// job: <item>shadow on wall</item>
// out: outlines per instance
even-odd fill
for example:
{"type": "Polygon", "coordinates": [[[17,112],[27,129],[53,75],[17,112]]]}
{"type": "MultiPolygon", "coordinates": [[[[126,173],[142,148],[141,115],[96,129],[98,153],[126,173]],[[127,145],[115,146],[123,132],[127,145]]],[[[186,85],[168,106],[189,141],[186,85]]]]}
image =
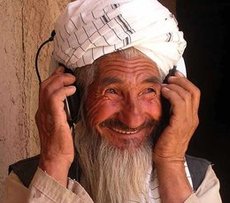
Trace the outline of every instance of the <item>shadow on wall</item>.
{"type": "Polygon", "coordinates": [[[227,72],[228,66],[227,59],[229,52],[227,29],[229,22],[227,17],[230,9],[230,2],[218,0],[214,1],[215,0],[177,0],[177,18],[179,23],[179,27],[184,31],[185,38],[188,44],[184,55],[188,72],[188,76],[201,90],[201,101],[199,113],[200,117],[200,124],[191,142],[189,150],[189,154],[203,157],[211,161],[214,165],[214,169],[220,180],[221,186],[221,195],[224,203],[230,202],[230,191],[227,191],[230,186],[230,162],[227,154],[230,154],[230,139],[229,104],[227,98],[229,90],[227,89],[228,85],[227,80],[229,80],[227,72]]]}

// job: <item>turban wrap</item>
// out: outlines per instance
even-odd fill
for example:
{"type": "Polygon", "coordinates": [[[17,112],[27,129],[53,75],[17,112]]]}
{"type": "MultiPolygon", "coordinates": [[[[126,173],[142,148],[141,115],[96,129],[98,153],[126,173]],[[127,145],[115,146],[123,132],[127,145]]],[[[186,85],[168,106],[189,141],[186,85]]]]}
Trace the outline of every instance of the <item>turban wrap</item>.
{"type": "Polygon", "coordinates": [[[54,51],[53,53],[54,59],[72,69],[90,64],[99,57],[115,51],[133,47],[142,52],[156,63],[163,78],[172,67],[176,65],[181,58],[186,46],[186,42],[183,37],[183,32],[179,31],[177,22],[173,14],[165,7],[156,0],[78,0],[68,4],[63,12],[56,21],[55,27],[56,35],[54,39],[54,51]]]}

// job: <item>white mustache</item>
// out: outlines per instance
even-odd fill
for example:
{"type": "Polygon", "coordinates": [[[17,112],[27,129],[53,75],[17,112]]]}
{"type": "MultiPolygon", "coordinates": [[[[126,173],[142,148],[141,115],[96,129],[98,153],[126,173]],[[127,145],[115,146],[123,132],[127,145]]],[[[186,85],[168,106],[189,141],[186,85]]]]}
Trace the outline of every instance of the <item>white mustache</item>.
{"type": "Polygon", "coordinates": [[[144,128],[150,128],[158,124],[158,122],[152,119],[150,120],[145,121],[144,123],[139,126],[135,128],[132,128],[120,121],[121,120],[115,119],[108,119],[101,123],[102,128],[103,127],[108,127],[112,129],[117,132],[124,133],[131,133],[129,134],[135,133],[139,131],[144,128]]]}

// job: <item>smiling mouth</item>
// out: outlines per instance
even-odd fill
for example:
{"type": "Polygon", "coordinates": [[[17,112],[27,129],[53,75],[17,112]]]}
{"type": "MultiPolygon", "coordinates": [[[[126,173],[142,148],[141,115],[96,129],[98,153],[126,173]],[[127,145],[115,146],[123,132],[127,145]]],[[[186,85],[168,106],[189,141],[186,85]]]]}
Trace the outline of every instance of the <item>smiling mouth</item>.
{"type": "Polygon", "coordinates": [[[142,125],[136,128],[131,128],[120,121],[116,119],[116,120],[114,119],[110,119],[112,120],[103,121],[105,122],[101,123],[101,127],[107,128],[108,129],[116,133],[123,135],[133,135],[139,133],[145,126],[146,125],[142,125]]]}
{"type": "Polygon", "coordinates": [[[132,129],[126,130],[120,129],[113,127],[106,127],[109,128],[111,130],[120,134],[124,134],[125,136],[125,134],[129,135],[138,133],[140,130],[141,129],[132,129]]]}

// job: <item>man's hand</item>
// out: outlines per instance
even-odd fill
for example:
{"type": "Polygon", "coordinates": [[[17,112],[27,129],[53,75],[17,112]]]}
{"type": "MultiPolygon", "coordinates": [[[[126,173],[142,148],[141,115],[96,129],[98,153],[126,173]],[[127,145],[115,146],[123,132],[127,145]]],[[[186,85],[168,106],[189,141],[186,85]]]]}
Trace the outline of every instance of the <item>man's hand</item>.
{"type": "Polygon", "coordinates": [[[153,159],[158,176],[159,184],[159,189],[162,202],[177,203],[184,202],[192,193],[192,189],[186,176],[184,162],[185,155],[190,140],[199,123],[198,112],[200,97],[200,93],[199,89],[186,78],[182,76],[178,71],[174,76],[169,77],[168,82],[169,84],[162,85],[162,95],[167,99],[168,99],[171,105],[171,114],[168,126],[163,131],[153,149],[153,159]]]}
{"type": "Polygon", "coordinates": [[[74,157],[74,149],[72,136],[70,127],[68,125],[66,113],[64,109],[64,101],[66,97],[72,95],[76,90],[76,88],[70,84],[74,84],[75,78],[72,74],[64,73],[64,69],[60,67],[47,79],[43,82],[40,87],[39,98],[39,105],[38,110],[36,114],[36,123],[38,128],[40,140],[41,150],[39,167],[45,171],[62,185],[66,186],[67,182],[67,178],[69,167],[70,167],[74,157]]]}
{"type": "Polygon", "coordinates": [[[171,106],[171,114],[168,126],[164,130],[160,136],[154,148],[154,155],[158,158],[163,158],[173,161],[183,160],[190,140],[199,123],[198,112],[200,97],[200,90],[186,78],[182,74],[177,71],[175,75],[168,78],[168,84],[162,84],[162,95],[170,102],[171,106]]]}

